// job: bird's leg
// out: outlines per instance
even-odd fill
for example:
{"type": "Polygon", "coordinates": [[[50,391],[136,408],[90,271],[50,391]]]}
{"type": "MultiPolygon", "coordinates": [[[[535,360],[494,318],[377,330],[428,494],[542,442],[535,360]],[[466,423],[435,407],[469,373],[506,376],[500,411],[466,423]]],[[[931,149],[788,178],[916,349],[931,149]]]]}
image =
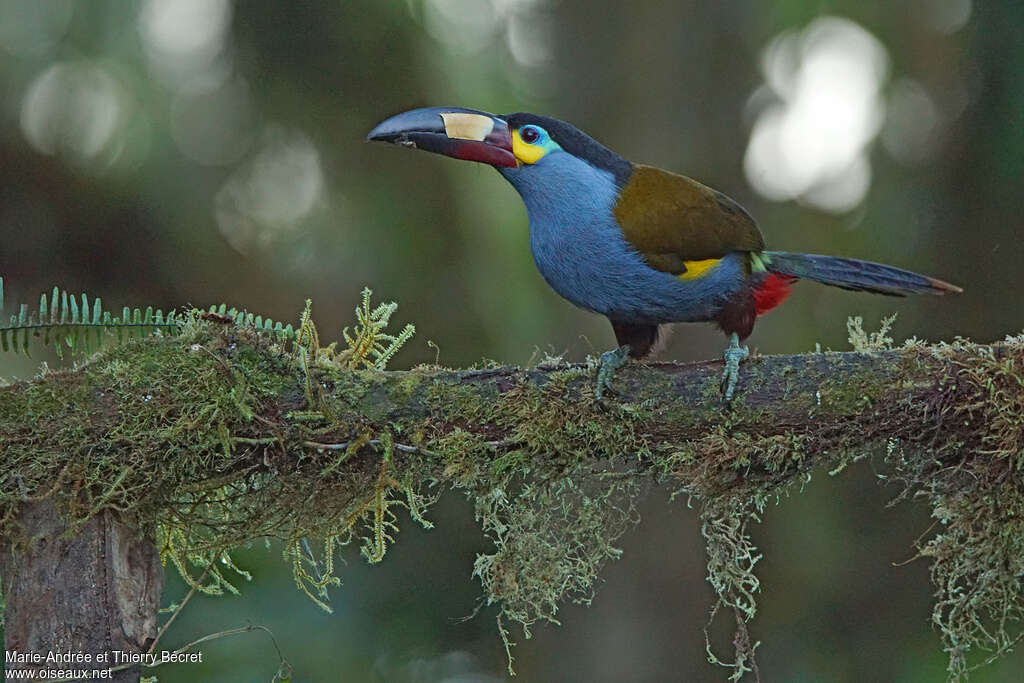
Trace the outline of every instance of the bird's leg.
{"type": "Polygon", "coordinates": [[[631,346],[627,344],[621,346],[616,349],[604,352],[600,357],[595,393],[596,400],[601,401],[605,389],[611,389],[611,381],[616,370],[627,362],[631,346]]]}
{"type": "Polygon", "coordinates": [[[739,347],[739,338],[737,333],[732,333],[730,337],[730,345],[724,352],[725,367],[723,372],[722,383],[724,386],[724,401],[731,401],[738,378],[740,361],[745,360],[749,355],[748,347],[739,347]]]}

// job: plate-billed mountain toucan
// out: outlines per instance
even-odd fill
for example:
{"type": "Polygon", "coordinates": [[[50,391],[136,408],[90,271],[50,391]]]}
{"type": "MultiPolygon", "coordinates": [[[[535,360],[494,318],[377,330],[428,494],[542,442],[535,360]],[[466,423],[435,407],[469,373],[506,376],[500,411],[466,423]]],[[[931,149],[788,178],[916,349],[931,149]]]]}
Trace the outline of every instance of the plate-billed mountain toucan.
{"type": "Polygon", "coordinates": [[[731,398],[737,381],[739,362],[749,354],[739,343],[751,334],[756,318],[785,300],[794,281],[803,278],[842,288],[898,296],[914,293],[962,292],[958,286],[901,269],[853,259],[765,250],[764,240],[752,216],[730,198],[685,176],[628,161],[571,125],[550,117],[521,113],[500,116],[455,106],[411,110],[383,121],[366,138],[493,165],[520,194],[528,212],[531,250],[540,273],[555,291],[579,307],[608,316],[620,348],[602,354],[596,392],[599,399],[615,371],[628,357],[644,358],[655,344],[661,325],[678,322],[715,322],[729,337],[723,380],[726,401],[731,398]]]}

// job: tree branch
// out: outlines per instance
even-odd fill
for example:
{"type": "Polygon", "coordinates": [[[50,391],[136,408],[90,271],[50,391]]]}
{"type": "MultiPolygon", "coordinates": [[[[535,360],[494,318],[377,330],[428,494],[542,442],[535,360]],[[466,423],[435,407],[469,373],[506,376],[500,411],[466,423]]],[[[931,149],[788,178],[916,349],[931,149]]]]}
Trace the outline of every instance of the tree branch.
{"type": "MultiPolygon", "coordinates": [[[[616,374],[617,396],[600,404],[593,401],[593,367],[553,363],[527,370],[510,367],[458,370],[429,367],[387,372],[347,370],[309,349],[296,353],[255,332],[203,322],[181,339],[135,341],[97,357],[83,367],[0,388],[0,507],[7,534],[16,533],[22,502],[49,495],[65,506],[71,527],[108,508],[155,536],[158,546],[196,586],[188,567],[206,567],[232,549],[256,537],[280,537],[304,590],[314,599],[333,578],[333,544],[357,536],[369,561],[379,561],[398,532],[396,510],[403,507],[421,524],[439,484],[465,491],[496,550],[474,566],[488,599],[527,629],[537,619],[553,620],[563,599],[588,600],[600,566],[619,555],[613,542],[632,525],[642,481],[653,479],[701,501],[709,555],[709,577],[721,600],[745,623],[756,611],[755,555],[745,528],[769,498],[819,465],[835,470],[878,448],[906,493],[925,494],[943,526],[918,549],[931,559],[938,592],[934,617],[950,654],[952,677],[965,673],[969,646],[1001,654],[1015,641],[1009,625],[1023,616],[1018,577],[1024,575],[1024,533],[1006,533],[1024,514],[1020,463],[1024,432],[1024,339],[994,344],[917,344],[879,352],[756,357],[744,363],[734,402],[722,405],[719,386],[721,363],[628,365],[616,374]],[[303,537],[324,538],[325,577],[304,571],[303,537]]],[[[230,576],[217,569],[205,577],[204,591],[231,589],[230,576]]],[[[738,637],[735,671],[740,674],[754,666],[738,637]]]]}

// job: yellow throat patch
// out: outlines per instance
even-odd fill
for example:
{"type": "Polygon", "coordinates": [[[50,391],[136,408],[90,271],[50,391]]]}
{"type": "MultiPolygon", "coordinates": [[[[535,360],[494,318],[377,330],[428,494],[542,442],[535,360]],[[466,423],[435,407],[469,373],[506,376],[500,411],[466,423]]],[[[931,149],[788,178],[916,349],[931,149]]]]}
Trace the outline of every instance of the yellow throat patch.
{"type": "Polygon", "coordinates": [[[533,164],[540,160],[546,154],[547,150],[542,146],[529,144],[523,141],[518,130],[512,131],[512,139],[513,153],[520,162],[526,164],[533,164]]]}

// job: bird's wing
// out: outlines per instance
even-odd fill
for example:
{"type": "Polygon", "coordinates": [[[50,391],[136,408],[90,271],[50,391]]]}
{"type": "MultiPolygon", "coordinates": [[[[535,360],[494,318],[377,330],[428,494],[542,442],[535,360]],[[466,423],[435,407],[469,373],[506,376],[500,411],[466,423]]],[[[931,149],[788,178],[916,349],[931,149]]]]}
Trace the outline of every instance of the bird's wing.
{"type": "Polygon", "coordinates": [[[651,267],[675,274],[682,274],[695,268],[705,267],[733,251],[759,252],[764,248],[763,238],[753,218],[738,204],[725,195],[689,178],[653,167],[638,164],[619,196],[614,213],[626,239],[644,256],[651,267]]]}

